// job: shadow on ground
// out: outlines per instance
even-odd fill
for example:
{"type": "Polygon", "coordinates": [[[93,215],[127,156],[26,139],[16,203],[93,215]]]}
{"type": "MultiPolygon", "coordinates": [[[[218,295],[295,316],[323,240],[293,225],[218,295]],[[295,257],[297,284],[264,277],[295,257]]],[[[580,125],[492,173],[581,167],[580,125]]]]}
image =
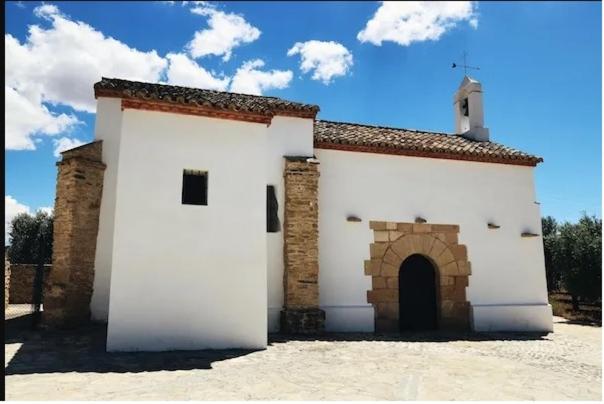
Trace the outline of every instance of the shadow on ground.
{"type": "MultiPolygon", "coordinates": [[[[21,346],[5,368],[5,375],[76,372],[116,373],[208,369],[212,369],[212,363],[250,354],[256,351],[238,349],[158,352],[105,353],[106,325],[91,324],[71,330],[32,330],[29,315],[5,321],[5,344],[21,343],[21,346]]],[[[297,336],[277,334],[269,334],[269,345],[298,341],[391,341],[412,342],[486,341],[507,340],[534,340],[547,339],[544,334],[526,333],[472,333],[416,332],[414,333],[382,334],[364,333],[329,333],[319,336],[297,336]]]]}
{"type": "Polygon", "coordinates": [[[484,341],[521,341],[548,340],[547,333],[511,332],[490,332],[486,333],[470,332],[457,332],[427,331],[425,332],[375,333],[328,333],[318,336],[307,336],[275,334],[269,334],[269,344],[278,343],[284,343],[290,341],[367,341],[410,342],[430,342],[473,341],[477,342],[484,341]]]}
{"type": "Polygon", "coordinates": [[[77,329],[56,331],[31,329],[31,319],[24,316],[19,318],[5,321],[5,344],[16,343],[22,344],[5,369],[5,376],[23,374],[79,372],[113,373],[142,372],[205,369],[211,369],[213,362],[226,360],[249,354],[256,351],[238,349],[156,352],[109,353],[105,351],[106,325],[91,324],[77,329]]]}
{"type": "Polygon", "coordinates": [[[579,325],[597,327],[602,327],[602,322],[601,318],[599,319],[565,319],[564,323],[568,324],[579,325]]]}

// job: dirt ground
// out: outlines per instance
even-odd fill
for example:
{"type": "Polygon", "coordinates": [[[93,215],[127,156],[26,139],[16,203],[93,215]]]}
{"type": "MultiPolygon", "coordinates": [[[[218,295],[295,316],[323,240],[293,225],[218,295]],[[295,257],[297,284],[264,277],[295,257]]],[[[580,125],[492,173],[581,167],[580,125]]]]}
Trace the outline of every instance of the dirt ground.
{"type": "Polygon", "coordinates": [[[393,335],[349,334],[329,335],[319,339],[289,339],[273,335],[268,349],[254,352],[237,350],[154,353],[104,353],[104,327],[91,327],[68,333],[31,333],[8,327],[5,348],[6,399],[13,400],[278,400],[601,400],[601,328],[574,324],[556,316],[554,333],[543,336],[528,334],[473,334],[459,335],[425,334],[393,335]]]}

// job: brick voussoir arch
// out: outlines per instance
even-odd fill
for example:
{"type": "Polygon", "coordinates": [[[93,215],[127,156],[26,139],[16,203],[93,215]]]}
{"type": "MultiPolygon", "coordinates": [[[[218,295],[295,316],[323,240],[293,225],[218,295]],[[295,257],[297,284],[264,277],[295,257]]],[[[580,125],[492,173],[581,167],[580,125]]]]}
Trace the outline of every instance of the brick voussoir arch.
{"type": "Polygon", "coordinates": [[[365,262],[365,274],[372,276],[372,289],[367,292],[367,299],[374,307],[376,331],[397,331],[399,318],[399,271],[402,263],[411,255],[420,254],[431,261],[437,272],[437,291],[438,323],[440,329],[469,329],[469,303],[466,298],[465,290],[468,285],[471,272],[466,246],[458,243],[459,225],[453,225],[382,222],[371,221],[369,227],[374,230],[374,242],[370,246],[371,259],[365,262]]]}

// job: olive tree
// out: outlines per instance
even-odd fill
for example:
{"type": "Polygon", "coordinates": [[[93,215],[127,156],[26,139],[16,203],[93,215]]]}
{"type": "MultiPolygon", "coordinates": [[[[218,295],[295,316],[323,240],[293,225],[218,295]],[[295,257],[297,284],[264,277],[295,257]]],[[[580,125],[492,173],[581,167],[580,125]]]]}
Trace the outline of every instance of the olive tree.
{"type": "Polygon", "coordinates": [[[8,255],[10,262],[14,263],[31,264],[36,264],[41,262],[46,264],[51,263],[52,259],[53,225],[53,216],[43,211],[38,211],[34,216],[27,213],[18,214],[11,222],[11,228],[9,234],[9,238],[10,244],[8,248],[8,255]]]}
{"type": "Polygon", "coordinates": [[[601,219],[584,214],[576,224],[566,223],[560,226],[558,244],[554,259],[561,272],[561,281],[567,292],[572,295],[573,309],[578,310],[579,299],[596,300],[601,299],[601,268],[602,264],[601,257],[601,219]]]}
{"type": "Polygon", "coordinates": [[[548,291],[557,291],[560,287],[560,280],[561,276],[560,269],[557,265],[554,258],[557,251],[558,233],[558,224],[554,218],[550,216],[542,218],[542,230],[544,249],[545,264],[547,285],[548,291]]]}

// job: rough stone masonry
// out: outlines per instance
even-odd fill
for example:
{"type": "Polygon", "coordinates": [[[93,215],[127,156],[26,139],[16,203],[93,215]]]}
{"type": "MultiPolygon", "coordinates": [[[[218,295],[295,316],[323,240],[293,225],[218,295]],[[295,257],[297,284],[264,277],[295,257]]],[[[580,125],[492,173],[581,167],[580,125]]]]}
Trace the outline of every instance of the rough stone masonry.
{"type": "Polygon", "coordinates": [[[5,309],[7,308],[9,304],[9,300],[10,282],[11,272],[10,263],[8,259],[6,249],[5,250],[5,309]]]}
{"type": "Polygon", "coordinates": [[[318,280],[319,276],[318,215],[318,184],[319,174],[318,167],[319,163],[316,159],[307,157],[285,157],[284,182],[285,186],[284,228],[284,309],[281,313],[281,331],[285,333],[302,334],[309,334],[318,333],[324,331],[325,312],[319,309],[319,289],[318,280]]]}
{"type": "Polygon", "coordinates": [[[471,264],[468,259],[467,247],[458,241],[459,225],[450,224],[404,223],[377,221],[370,221],[370,227],[374,232],[374,243],[370,244],[370,260],[365,261],[365,275],[372,276],[372,289],[367,292],[367,301],[374,306],[375,320],[375,328],[377,332],[396,332],[399,328],[399,275],[401,266],[406,258],[414,254],[420,254],[429,259],[434,266],[437,274],[438,323],[440,329],[470,329],[470,303],[465,296],[471,273],[471,264]]]}
{"type": "MultiPolygon", "coordinates": [[[[34,284],[38,268],[38,264],[18,264],[10,263],[10,276],[9,285],[10,295],[9,304],[30,304],[34,302],[34,284]]],[[[44,272],[43,279],[45,283],[48,281],[48,277],[52,267],[51,265],[44,265],[44,272]]]]}
{"type": "Polygon", "coordinates": [[[62,161],[58,162],[58,173],[54,215],[53,252],[53,268],[45,285],[43,319],[46,326],[63,327],[76,326],[88,321],[90,312],[89,306],[92,293],[94,274],[94,264],[105,164],[102,163],[102,141],[96,141],[62,153],[62,161]]]}

